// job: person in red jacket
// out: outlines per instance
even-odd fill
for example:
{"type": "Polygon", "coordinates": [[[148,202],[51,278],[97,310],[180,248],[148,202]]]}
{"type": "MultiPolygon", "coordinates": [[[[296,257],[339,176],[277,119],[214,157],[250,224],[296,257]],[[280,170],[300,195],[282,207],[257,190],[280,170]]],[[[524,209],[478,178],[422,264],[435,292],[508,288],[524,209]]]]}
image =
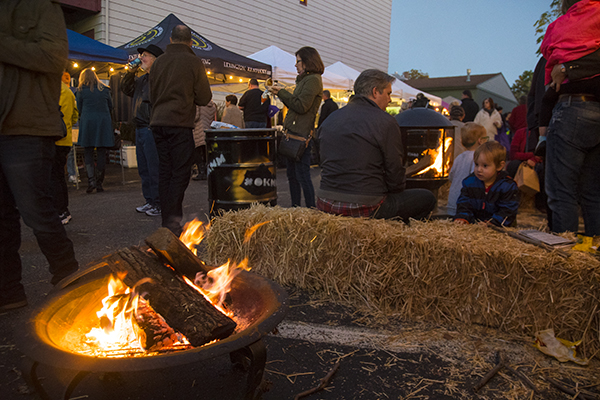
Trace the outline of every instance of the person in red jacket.
{"type": "Polygon", "coordinates": [[[511,110],[511,114],[508,120],[512,134],[513,138],[515,133],[522,128],[527,127],[527,96],[524,95],[519,98],[519,105],[511,110]]]}
{"type": "Polygon", "coordinates": [[[540,185],[540,192],[535,195],[535,206],[539,211],[546,212],[547,204],[547,198],[544,187],[545,182],[544,180],[545,170],[542,158],[534,155],[535,142],[537,144],[537,137],[532,137],[532,133],[525,127],[516,131],[512,140],[510,150],[510,160],[506,168],[507,173],[514,178],[520,165],[524,161],[536,171],[540,185]]]}

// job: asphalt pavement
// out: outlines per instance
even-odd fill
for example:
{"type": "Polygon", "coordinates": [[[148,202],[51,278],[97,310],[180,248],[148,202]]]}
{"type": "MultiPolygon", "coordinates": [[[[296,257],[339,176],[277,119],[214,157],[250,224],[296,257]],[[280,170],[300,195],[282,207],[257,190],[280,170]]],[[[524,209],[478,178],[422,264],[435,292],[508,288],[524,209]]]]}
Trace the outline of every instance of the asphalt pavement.
{"type": "MultiPolygon", "coordinates": [[[[388,322],[384,325],[366,324],[355,311],[337,304],[313,300],[309,294],[286,287],[290,296],[290,308],[287,316],[279,326],[279,332],[265,337],[267,356],[262,398],[266,400],[292,399],[298,394],[317,387],[328,376],[323,389],[302,398],[311,399],[381,399],[418,398],[441,399],[466,398],[508,398],[501,393],[513,387],[503,380],[490,381],[490,391],[475,395],[470,389],[493,364],[493,352],[479,345],[479,365],[470,373],[457,373],[457,363],[464,363],[464,355],[449,357],[416,339],[397,340],[397,335],[402,332],[407,335],[416,329],[401,322],[388,322]]],[[[108,165],[104,193],[85,194],[85,182],[78,188],[70,187],[70,211],[73,217],[66,229],[75,247],[76,256],[82,268],[119,249],[144,244],[144,239],[161,226],[160,219],[135,212],[135,208],[144,203],[137,169],[123,169],[118,165],[108,165]]],[[[0,400],[37,400],[43,398],[26,381],[23,374],[24,356],[15,343],[14,333],[36,307],[42,306],[45,298],[52,288],[46,261],[39,249],[31,230],[23,225],[21,254],[23,263],[23,279],[29,303],[28,307],[0,314],[0,400]]],[[[70,399],[227,399],[235,397],[202,390],[220,374],[209,372],[218,367],[216,362],[207,372],[185,371],[174,377],[144,375],[127,379],[140,387],[133,394],[125,391],[115,393],[106,388],[107,376],[90,376],[73,393],[70,399]]],[[[196,218],[207,221],[209,212],[207,181],[191,181],[184,200],[184,219],[189,220],[196,218]]],[[[284,169],[277,169],[278,205],[288,208],[291,203],[284,169]]],[[[444,341],[458,345],[465,341],[463,334],[452,327],[433,327],[428,337],[442,328],[444,341]]],[[[476,336],[488,344],[508,343],[470,332],[470,341],[476,336]]],[[[319,180],[319,167],[310,170],[316,187],[319,180]]],[[[244,376],[232,375],[237,385],[244,380],[244,376]]],[[[526,348],[523,360],[534,357],[526,348]]],[[[230,364],[222,367],[228,372],[230,364]]]]}

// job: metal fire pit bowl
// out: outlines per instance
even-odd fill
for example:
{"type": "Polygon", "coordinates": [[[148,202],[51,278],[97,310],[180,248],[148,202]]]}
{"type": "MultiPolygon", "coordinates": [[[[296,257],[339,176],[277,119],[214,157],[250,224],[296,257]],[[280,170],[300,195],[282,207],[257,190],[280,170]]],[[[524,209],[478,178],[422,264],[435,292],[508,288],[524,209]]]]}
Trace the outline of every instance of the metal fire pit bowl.
{"type": "MultiPolygon", "coordinates": [[[[228,355],[234,364],[244,362],[248,373],[244,397],[239,398],[254,399],[261,380],[266,360],[266,351],[261,339],[275,328],[286,314],[288,297],[284,289],[274,282],[253,273],[242,271],[232,282],[229,307],[239,319],[244,321],[242,328],[223,340],[197,348],[144,357],[100,358],[73,353],[59,345],[65,330],[69,328],[82,307],[91,301],[98,301],[90,298],[106,288],[110,272],[109,268],[101,265],[81,272],[55,292],[50,294],[44,304],[33,312],[16,338],[19,348],[31,359],[26,366],[30,381],[43,398],[71,398],[76,387],[91,374],[100,375],[103,380],[102,387],[89,390],[108,390],[100,398],[104,398],[116,388],[107,389],[106,376],[137,373],[136,380],[143,380],[145,385],[155,386],[152,395],[164,390],[164,382],[152,382],[150,371],[180,370],[183,366],[186,372],[203,368],[209,371],[202,372],[203,376],[195,376],[192,386],[197,385],[197,392],[202,392],[204,385],[215,377],[210,366],[218,359],[228,355]],[[56,382],[49,383],[46,376],[40,379],[40,369],[45,369],[45,375],[58,375],[54,380],[63,382],[58,389],[43,386],[56,386],[56,382]],[[53,396],[45,392],[61,393],[59,397],[53,396]]],[[[219,395],[207,393],[201,397],[196,393],[192,398],[227,398],[219,395]]],[[[225,372],[225,382],[220,388],[231,386],[231,377],[227,378],[225,372]]],[[[183,376],[179,371],[174,378],[178,379],[183,376]]],[[[117,398],[124,394],[118,388],[117,398]]],[[[171,399],[173,394],[170,389],[167,394],[171,399]]]]}

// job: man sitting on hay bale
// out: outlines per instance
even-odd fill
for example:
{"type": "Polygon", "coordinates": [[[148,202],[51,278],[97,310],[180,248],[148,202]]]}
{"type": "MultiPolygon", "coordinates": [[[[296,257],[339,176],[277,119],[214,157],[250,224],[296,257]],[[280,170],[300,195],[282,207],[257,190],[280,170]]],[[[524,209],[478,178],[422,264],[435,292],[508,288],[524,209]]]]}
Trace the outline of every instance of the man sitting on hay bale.
{"type": "Polygon", "coordinates": [[[436,199],[430,191],[423,189],[405,189],[405,174],[403,149],[399,125],[393,117],[384,111],[390,101],[391,86],[395,78],[379,70],[371,69],[362,72],[355,82],[354,87],[355,95],[347,106],[331,114],[320,127],[318,133],[321,155],[321,181],[320,188],[317,192],[317,209],[332,214],[356,217],[370,217],[387,219],[400,218],[407,223],[409,218],[420,219],[428,217],[436,206],[436,199]]]}

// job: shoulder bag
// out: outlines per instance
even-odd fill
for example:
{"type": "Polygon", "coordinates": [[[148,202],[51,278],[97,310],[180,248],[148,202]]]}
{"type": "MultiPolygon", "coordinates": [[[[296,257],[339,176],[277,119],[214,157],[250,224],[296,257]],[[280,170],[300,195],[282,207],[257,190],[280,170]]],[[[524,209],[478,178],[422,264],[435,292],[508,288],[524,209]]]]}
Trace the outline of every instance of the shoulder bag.
{"type": "Polygon", "coordinates": [[[307,138],[291,133],[287,130],[286,130],[283,135],[278,147],[278,154],[282,155],[295,161],[299,161],[301,158],[309,143],[312,138],[311,134],[307,138]]]}

